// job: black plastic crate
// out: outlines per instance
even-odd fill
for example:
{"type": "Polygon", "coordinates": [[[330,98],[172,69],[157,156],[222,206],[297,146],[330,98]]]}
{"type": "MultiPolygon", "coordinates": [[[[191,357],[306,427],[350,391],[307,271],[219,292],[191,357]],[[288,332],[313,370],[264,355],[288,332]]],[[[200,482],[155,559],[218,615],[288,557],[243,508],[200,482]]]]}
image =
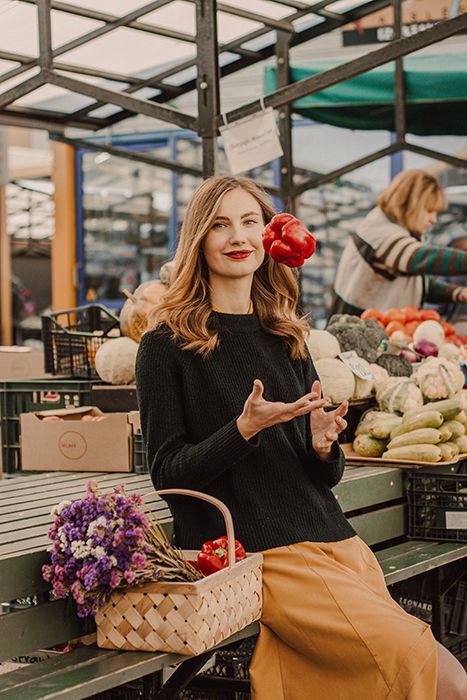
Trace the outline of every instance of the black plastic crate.
{"type": "Polygon", "coordinates": [[[53,375],[58,375],[74,377],[98,377],[95,367],[95,357],[98,349],[109,338],[121,336],[118,316],[102,305],[88,305],[66,310],[42,315],[42,339],[44,344],[45,364],[45,371],[53,375]]]}
{"type": "Polygon", "coordinates": [[[139,473],[146,473],[149,471],[148,467],[147,456],[144,444],[141,430],[137,429],[133,435],[133,456],[134,472],[139,473]]]}
{"type": "Polygon", "coordinates": [[[407,491],[409,507],[409,519],[408,536],[413,539],[467,542],[467,475],[464,462],[458,473],[419,470],[409,472],[407,476],[407,491]]]}
{"type": "Polygon", "coordinates": [[[0,403],[1,453],[3,472],[8,473],[13,473],[21,470],[20,447],[20,424],[19,415],[23,413],[62,408],[89,405],[92,385],[96,383],[88,380],[52,379],[35,379],[20,381],[0,381],[0,403]]]}

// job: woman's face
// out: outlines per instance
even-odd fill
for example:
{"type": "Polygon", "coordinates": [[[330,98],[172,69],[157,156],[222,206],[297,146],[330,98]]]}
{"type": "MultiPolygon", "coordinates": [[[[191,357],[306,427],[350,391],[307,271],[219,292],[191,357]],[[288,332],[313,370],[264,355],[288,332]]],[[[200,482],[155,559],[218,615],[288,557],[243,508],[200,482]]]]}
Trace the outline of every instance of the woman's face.
{"type": "Polygon", "coordinates": [[[241,188],[237,188],[226,193],[222,199],[213,224],[203,242],[203,250],[211,277],[227,278],[234,279],[252,275],[260,267],[265,255],[262,243],[262,233],[265,225],[260,205],[252,195],[241,188]]]}
{"type": "Polygon", "coordinates": [[[416,223],[415,231],[422,236],[426,234],[431,227],[436,223],[437,219],[437,212],[433,211],[429,211],[422,209],[419,214],[416,223]]]}

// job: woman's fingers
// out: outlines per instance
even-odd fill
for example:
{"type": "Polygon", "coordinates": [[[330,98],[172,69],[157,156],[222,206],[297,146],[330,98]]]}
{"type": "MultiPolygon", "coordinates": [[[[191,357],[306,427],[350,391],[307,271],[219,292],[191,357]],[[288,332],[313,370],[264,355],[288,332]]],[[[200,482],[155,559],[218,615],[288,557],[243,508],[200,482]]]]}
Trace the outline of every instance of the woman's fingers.
{"type": "Polygon", "coordinates": [[[253,387],[252,391],[251,396],[253,399],[258,400],[262,398],[264,390],[264,387],[260,379],[255,379],[253,383],[253,387]]]}

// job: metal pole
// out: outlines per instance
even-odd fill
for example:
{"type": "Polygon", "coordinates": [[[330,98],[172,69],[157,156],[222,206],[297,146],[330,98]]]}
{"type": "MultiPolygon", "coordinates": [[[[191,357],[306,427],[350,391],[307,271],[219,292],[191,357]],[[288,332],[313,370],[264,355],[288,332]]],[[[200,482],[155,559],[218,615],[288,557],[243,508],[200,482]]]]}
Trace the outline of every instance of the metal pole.
{"type": "MultiPolygon", "coordinates": [[[[398,57],[395,61],[394,84],[394,112],[395,134],[395,143],[401,144],[405,141],[406,125],[405,100],[405,83],[403,63],[403,57],[398,57]]],[[[402,39],[402,7],[401,0],[393,0],[394,16],[394,40],[402,39]]],[[[401,150],[391,156],[391,178],[403,169],[403,154],[401,150]]]]}
{"type": "MultiPolygon", "coordinates": [[[[293,194],[294,185],[293,178],[293,157],[292,144],[291,105],[288,104],[281,107],[279,113],[279,129],[280,139],[284,154],[280,160],[280,178],[281,196],[285,211],[294,214],[296,213],[296,203],[293,194]]],[[[276,53],[277,65],[277,87],[282,88],[290,83],[289,49],[290,45],[290,33],[279,31],[277,33],[276,53]]]]}
{"type": "Polygon", "coordinates": [[[216,173],[218,157],[217,146],[217,120],[220,112],[219,101],[219,76],[217,30],[217,0],[196,0],[196,31],[198,79],[197,83],[198,105],[198,130],[202,140],[202,165],[203,177],[208,177],[216,173]]]}

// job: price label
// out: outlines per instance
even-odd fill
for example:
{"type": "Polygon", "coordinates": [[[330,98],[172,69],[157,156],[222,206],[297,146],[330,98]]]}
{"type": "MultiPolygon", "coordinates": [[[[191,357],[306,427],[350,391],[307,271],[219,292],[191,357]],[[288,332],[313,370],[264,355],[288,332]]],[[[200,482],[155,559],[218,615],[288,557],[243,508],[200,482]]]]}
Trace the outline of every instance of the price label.
{"type": "Polygon", "coordinates": [[[269,162],[281,156],[283,152],[279,139],[273,108],[266,109],[220,128],[223,139],[225,152],[232,175],[247,171],[269,162]]]}
{"type": "Polygon", "coordinates": [[[367,368],[367,367],[362,360],[355,351],[348,351],[339,353],[340,358],[349,369],[358,377],[364,380],[374,380],[375,378],[373,374],[367,368]]]}

